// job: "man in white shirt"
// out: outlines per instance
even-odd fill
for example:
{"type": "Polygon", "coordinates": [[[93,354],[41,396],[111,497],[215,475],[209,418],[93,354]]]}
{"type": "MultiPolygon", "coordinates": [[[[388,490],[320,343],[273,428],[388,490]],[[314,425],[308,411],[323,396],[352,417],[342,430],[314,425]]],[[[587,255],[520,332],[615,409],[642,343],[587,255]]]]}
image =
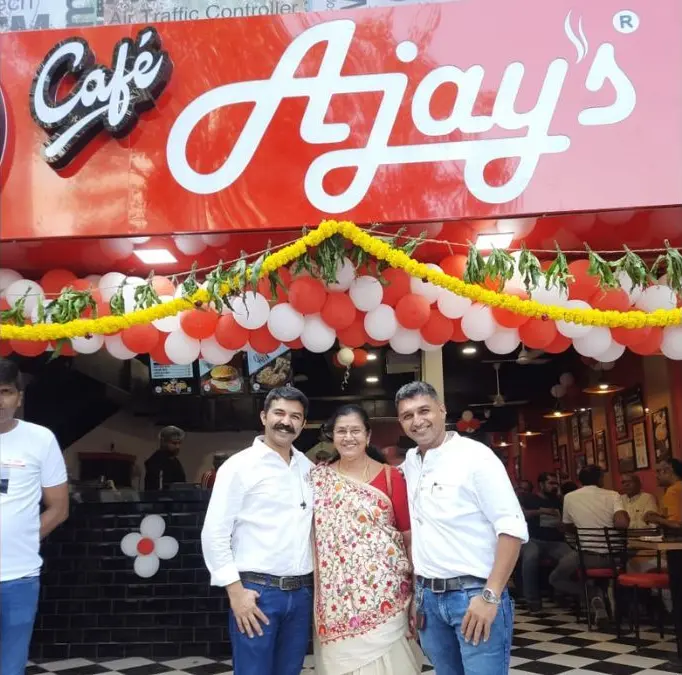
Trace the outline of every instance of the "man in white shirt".
{"type": "Polygon", "coordinates": [[[40,541],[67,518],[69,505],[66,469],[62,454],[55,437],[49,429],[17,419],[15,415],[22,402],[22,386],[20,373],[16,363],[6,359],[0,359],[0,674],[5,675],[24,675],[38,602],[40,585],[39,577],[42,560],[39,553],[40,541]],[[46,508],[40,513],[41,500],[46,508]]]}
{"type": "Polygon", "coordinates": [[[414,609],[422,647],[439,675],[505,675],[509,670],[513,623],[513,608],[506,587],[517,561],[522,543],[528,541],[527,525],[516,495],[502,463],[488,447],[476,441],[446,431],[446,409],[431,384],[417,381],[403,386],[396,395],[398,418],[403,430],[418,446],[408,451],[403,468],[407,483],[412,527],[412,554],[416,581],[414,609]]]}
{"type": "Polygon", "coordinates": [[[622,478],[622,488],[624,493],[622,497],[623,505],[628,514],[630,519],[629,526],[632,529],[645,529],[654,527],[646,522],[644,517],[648,512],[658,513],[658,508],[656,498],[650,493],[642,492],[641,480],[635,472],[630,474],[625,474],[622,478]]]}
{"type": "Polygon", "coordinates": [[[281,387],[271,391],[266,398],[261,418],[265,435],[255,439],[252,446],[230,457],[218,470],[202,533],[203,554],[213,585],[226,588],[230,602],[229,626],[235,675],[299,675],[307,652],[312,621],[313,593],[312,520],[313,494],[310,473],[313,463],[292,446],[304,427],[308,411],[308,400],[302,392],[292,387],[281,387]]]}

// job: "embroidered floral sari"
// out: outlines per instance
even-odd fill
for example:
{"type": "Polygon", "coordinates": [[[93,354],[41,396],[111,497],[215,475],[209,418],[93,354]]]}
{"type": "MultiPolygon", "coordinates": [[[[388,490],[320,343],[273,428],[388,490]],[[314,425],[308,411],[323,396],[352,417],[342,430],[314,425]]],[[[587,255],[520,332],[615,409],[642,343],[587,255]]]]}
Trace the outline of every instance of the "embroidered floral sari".
{"type": "Polygon", "coordinates": [[[388,496],[374,487],[340,475],[331,467],[319,466],[313,470],[315,551],[316,556],[315,633],[316,666],[318,675],[343,675],[347,673],[385,673],[392,675],[411,675],[420,671],[416,656],[406,638],[408,626],[408,610],[411,598],[411,571],[402,536],[396,527],[392,504],[388,496]]]}

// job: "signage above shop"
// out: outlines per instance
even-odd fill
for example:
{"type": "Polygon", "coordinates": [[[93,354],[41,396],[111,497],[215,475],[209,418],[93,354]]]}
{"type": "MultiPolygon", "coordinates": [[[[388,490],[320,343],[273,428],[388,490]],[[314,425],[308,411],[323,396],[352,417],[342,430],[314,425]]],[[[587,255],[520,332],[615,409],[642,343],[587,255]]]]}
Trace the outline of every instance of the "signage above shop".
{"type": "Polygon", "coordinates": [[[154,45],[146,27],[134,45],[135,60],[117,77],[118,45],[129,36],[129,26],[107,26],[59,36],[63,62],[54,55],[55,32],[9,33],[0,43],[0,76],[12,116],[12,148],[2,168],[2,239],[42,236],[100,236],[297,228],[333,215],[360,223],[434,221],[648,207],[682,203],[682,126],[682,4],[675,0],[632,0],[625,11],[619,0],[525,0],[523,14],[507,0],[477,0],[329,13],[153,24],[170,56],[154,45]],[[94,68],[91,93],[80,79],[66,98],[56,98],[57,62],[65,73],[79,67],[75,46],[101,56],[115,49],[109,82],[102,67],[94,68]],[[92,139],[67,168],[54,172],[34,158],[48,128],[51,135],[44,152],[54,167],[67,163],[60,149],[92,139]],[[161,90],[163,65],[173,59],[173,77],[154,107],[124,139],[139,111],[136,91],[148,105],[161,90]],[[31,118],[25,102],[35,73],[41,82],[32,103],[40,128],[31,118]],[[88,119],[115,132],[94,137],[88,119]],[[680,58],[670,58],[671,44],[680,58]]]}
{"type": "Polygon", "coordinates": [[[132,131],[140,113],[153,107],[156,100],[168,83],[172,70],[172,62],[167,53],[161,50],[161,41],[155,29],[149,26],[140,31],[135,42],[126,37],[114,46],[112,68],[96,64],[95,56],[88,43],[80,38],[70,38],[59,43],[50,51],[38,69],[31,89],[30,100],[31,114],[38,125],[52,134],[43,149],[43,155],[48,164],[56,169],[65,167],[78,152],[103,128],[116,138],[122,138],[132,131]],[[60,98],[58,91],[67,76],[77,77],[77,81],[66,96],[60,98]]]}

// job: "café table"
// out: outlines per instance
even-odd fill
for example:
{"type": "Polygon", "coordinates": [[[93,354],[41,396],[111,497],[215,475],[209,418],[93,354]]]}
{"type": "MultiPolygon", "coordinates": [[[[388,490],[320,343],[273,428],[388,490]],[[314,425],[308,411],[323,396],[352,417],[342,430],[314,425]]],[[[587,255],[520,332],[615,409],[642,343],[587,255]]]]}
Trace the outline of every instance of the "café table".
{"type": "Polygon", "coordinates": [[[669,575],[672,600],[672,610],[675,632],[678,659],[682,660],[682,539],[674,540],[665,540],[658,537],[642,537],[628,539],[628,548],[637,551],[651,551],[667,556],[667,571],[669,575]]]}

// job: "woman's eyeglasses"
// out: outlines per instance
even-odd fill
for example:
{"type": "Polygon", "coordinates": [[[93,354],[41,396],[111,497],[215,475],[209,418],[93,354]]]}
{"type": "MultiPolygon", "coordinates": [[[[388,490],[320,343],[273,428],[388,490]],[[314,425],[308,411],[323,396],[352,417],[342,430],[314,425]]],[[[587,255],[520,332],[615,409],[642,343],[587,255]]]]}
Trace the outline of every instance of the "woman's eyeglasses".
{"type": "Polygon", "coordinates": [[[361,436],[367,432],[362,428],[353,428],[349,429],[343,428],[338,429],[334,429],[334,436],[343,437],[349,434],[351,437],[356,438],[361,436]]]}

